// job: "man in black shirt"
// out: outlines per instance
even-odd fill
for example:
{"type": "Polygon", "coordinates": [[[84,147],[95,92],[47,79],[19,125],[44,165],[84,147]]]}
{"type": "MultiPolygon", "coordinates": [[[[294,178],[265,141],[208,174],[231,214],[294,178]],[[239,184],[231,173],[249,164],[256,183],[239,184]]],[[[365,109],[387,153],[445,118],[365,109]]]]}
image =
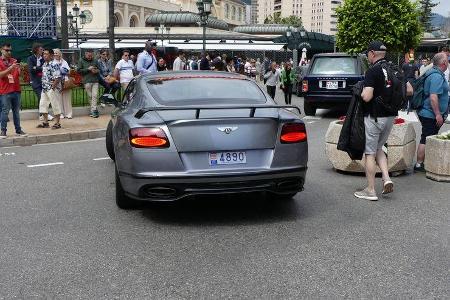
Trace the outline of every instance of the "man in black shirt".
{"type": "Polygon", "coordinates": [[[382,148],[386,142],[391,131],[396,114],[390,113],[377,103],[376,99],[382,95],[385,87],[389,82],[387,71],[383,69],[382,64],[385,60],[387,48],[381,41],[372,41],[368,47],[367,56],[371,66],[367,71],[365,75],[364,88],[361,96],[364,101],[364,121],[366,141],[365,151],[365,161],[366,177],[369,185],[363,190],[355,192],[354,195],[358,198],[375,201],[378,199],[375,189],[375,181],[376,169],[377,163],[382,173],[383,185],[382,194],[392,193],[393,189],[393,183],[390,178],[388,171],[387,158],[382,148]]]}

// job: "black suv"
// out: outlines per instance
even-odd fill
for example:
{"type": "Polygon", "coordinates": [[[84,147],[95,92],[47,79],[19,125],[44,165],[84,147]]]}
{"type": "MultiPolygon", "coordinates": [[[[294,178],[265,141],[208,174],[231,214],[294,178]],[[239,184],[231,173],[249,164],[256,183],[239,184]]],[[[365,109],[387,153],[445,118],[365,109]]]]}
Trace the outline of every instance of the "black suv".
{"type": "Polygon", "coordinates": [[[343,53],[325,53],[314,55],[304,78],[301,83],[301,87],[304,97],[304,110],[306,115],[314,116],[317,108],[327,108],[338,105],[341,106],[347,106],[351,100],[352,92],[352,87],[359,81],[364,79],[364,74],[368,67],[367,57],[360,55],[351,55],[343,53]]]}

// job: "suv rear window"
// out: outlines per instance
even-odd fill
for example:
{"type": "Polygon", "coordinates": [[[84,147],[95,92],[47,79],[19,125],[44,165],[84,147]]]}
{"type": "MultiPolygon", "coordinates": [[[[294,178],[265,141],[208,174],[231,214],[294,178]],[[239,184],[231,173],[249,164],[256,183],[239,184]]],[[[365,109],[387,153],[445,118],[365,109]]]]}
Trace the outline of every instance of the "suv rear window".
{"type": "Polygon", "coordinates": [[[266,103],[266,97],[256,83],[247,80],[228,78],[198,78],[194,77],[180,78],[163,78],[165,77],[154,80],[150,79],[147,84],[150,92],[155,99],[161,104],[166,105],[219,104],[249,104],[266,103]]]}
{"type": "Polygon", "coordinates": [[[315,75],[329,75],[350,74],[357,74],[357,66],[356,58],[352,57],[317,57],[314,61],[310,74],[315,75]]]}

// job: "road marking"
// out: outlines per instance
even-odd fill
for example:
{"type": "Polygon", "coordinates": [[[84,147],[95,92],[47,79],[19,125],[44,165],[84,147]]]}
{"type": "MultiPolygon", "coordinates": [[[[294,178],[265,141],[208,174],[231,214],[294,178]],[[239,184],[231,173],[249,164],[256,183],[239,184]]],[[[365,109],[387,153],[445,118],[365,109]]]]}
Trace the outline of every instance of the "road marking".
{"type": "Polygon", "coordinates": [[[13,156],[17,155],[13,152],[9,152],[11,153],[0,153],[0,156],[13,156]]]}
{"type": "Polygon", "coordinates": [[[302,118],[305,120],[320,120],[323,118],[319,117],[310,116],[306,116],[302,118]]]}
{"type": "Polygon", "coordinates": [[[92,160],[94,161],[109,160],[111,159],[108,157],[103,157],[101,158],[96,158],[92,160]]]}
{"type": "Polygon", "coordinates": [[[56,162],[54,163],[39,164],[33,165],[27,165],[28,168],[42,167],[49,166],[58,165],[62,165],[65,163],[61,162],[56,162]]]}

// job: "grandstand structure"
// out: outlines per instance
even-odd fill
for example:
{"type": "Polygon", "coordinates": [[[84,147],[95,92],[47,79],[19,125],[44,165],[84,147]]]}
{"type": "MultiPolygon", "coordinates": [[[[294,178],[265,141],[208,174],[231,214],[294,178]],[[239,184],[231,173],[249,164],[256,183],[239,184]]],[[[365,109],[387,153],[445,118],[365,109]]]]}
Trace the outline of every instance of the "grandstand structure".
{"type": "Polygon", "coordinates": [[[0,36],[18,37],[25,38],[56,38],[57,34],[57,22],[56,5],[55,0],[0,0],[0,36]]]}

